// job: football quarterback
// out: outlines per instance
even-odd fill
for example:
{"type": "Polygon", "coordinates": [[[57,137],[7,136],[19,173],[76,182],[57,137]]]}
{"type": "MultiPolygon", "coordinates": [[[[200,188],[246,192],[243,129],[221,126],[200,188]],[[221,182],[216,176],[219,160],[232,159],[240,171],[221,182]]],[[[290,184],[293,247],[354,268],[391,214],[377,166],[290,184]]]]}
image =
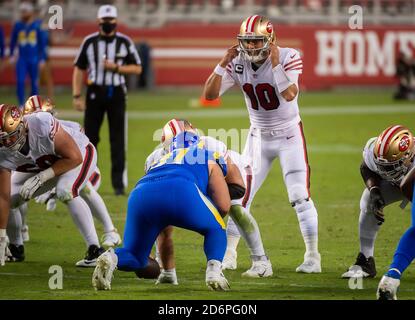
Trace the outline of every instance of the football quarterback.
{"type": "Polygon", "coordinates": [[[374,255],[375,240],[381,225],[385,222],[384,211],[385,206],[387,206],[398,201],[402,201],[401,206],[403,208],[412,197],[407,198],[400,188],[400,186],[409,170],[414,167],[415,144],[413,135],[409,129],[401,125],[394,125],[384,129],[379,136],[369,139],[363,151],[363,159],[360,170],[364,182],[366,186],[361,197],[360,204],[359,230],[360,244],[360,251],[354,264],[342,276],[343,278],[358,277],[376,277],[376,269],[374,255]]]}
{"type": "MultiPolygon", "coordinates": [[[[244,94],[246,106],[248,110],[251,125],[243,155],[253,170],[254,180],[249,197],[245,202],[245,207],[248,211],[255,195],[268,175],[274,159],[279,158],[289,200],[297,215],[306,250],[303,263],[296,269],[297,272],[312,273],[321,273],[321,259],[318,249],[318,215],[310,193],[310,171],[304,134],[297,101],[299,91],[298,86],[299,76],[302,72],[302,59],[299,51],[291,48],[277,47],[275,30],[270,20],[262,16],[254,15],[245,19],[242,23],[237,37],[238,43],[228,49],[226,53],[207,80],[204,89],[205,99],[212,100],[217,98],[234,85],[239,86],[244,94]]],[[[228,247],[228,253],[236,252],[237,240],[228,238],[228,242],[234,248],[228,247]]],[[[234,259],[235,254],[225,256],[225,261],[234,259]]]]}

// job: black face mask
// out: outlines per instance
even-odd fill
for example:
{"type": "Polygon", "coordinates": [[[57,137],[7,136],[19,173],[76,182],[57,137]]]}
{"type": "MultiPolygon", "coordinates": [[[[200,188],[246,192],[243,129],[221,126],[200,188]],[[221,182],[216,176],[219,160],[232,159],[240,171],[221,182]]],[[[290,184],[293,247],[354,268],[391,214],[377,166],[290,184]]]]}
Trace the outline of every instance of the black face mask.
{"type": "Polygon", "coordinates": [[[100,25],[101,29],[104,34],[111,34],[116,28],[117,24],[116,23],[106,22],[102,22],[104,23],[100,23],[100,25]]]}

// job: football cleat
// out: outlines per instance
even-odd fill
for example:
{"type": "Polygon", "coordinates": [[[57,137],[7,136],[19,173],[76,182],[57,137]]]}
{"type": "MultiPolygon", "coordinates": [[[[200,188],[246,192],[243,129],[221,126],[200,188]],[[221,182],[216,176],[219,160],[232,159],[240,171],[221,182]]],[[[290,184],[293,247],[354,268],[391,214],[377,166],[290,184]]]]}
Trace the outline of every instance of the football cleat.
{"type": "Polygon", "coordinates": [[[378,300],[397,300],[397,291],[399,287],[400,283],[400,280],[384,275],[379,283],[376,296],[378,300]]]}
{"type": "Polygon", "coordinates": [[[102,239],[102,246],[106,248],[115,247],[121,244],[122,242],[121,238],[117,231],[117,229],[112,230],[112,231],[104,233],[102,239]]]}
{"type": "Polygon", "coordinates": [[[364,253],[359,253],[356,260],[355,264],[351,266],[348,270],[348,271],[343,274],[342,273],[342,278],[354,278],[358,277],[365,278],[374,278],[376,275],[376,269],[374,257],[371,257],[367,258],[362,254],[364,253]]]}
{"type": "Polygon", "coordinates": [[[102,254],[105,252],[105,248],[99,247],[95,245],[90,245],[87,251],[85,258],[77,262],[76,265],[78,267],[95,267],[97,262],[97,258],[102,254]]]}
{"type": "Polygon", "coordinates": [[[7,261],[12,262],[21,262],[25,260],[24,246],[23,245],[19,245],[9,244],[8,248],[9,250],[9,252],[7,252],[7,261]]]}
{"type": "Polygon", "coordinates": [[[176,274],[175,270],[171,270],[167,271],[166,270],[162,270],[155,284],[157,284],[156,285],[165,283],[169,284],[178,285],[177,275],[176,274]]]}
{"type": "Polygon", "coordinates": [[[206,277],[206,284],[211,290],[216,291],[228,291],[230,288],[229,284],[227,280],[223,274],[221,270],[221,262],[217,260],[210,260],[207,262],[206,277]]]}
{"type": "Polygon", "coordinates": [[[242,277],[255,278],[269,277],[273,275],[272,265],[270,260],[267,257],[266,260],[262,260],[252,261],[252,265],[251,268],[246,271],[247,272],[242,273],[242,277]]]}
{"type": "Polygon", "coordinates": [[[319,253],[306,253],[304,256],[304,261],[301,265],[296,268],[296,272],[299,273],[321,273],[321,257],[319,253]]]}
{"type": "Polygon", "coordinates": [[[23,241],[24,242],[28,242],[30,239],[29,233],[29,229],[28,225],[23,225],[23,227],[21,229],[21,234],[23,241]]]}
{"type": "Polygon", "coordinates": [[[224,256],[222,264],[222,270],[236,270],[237,268],[237,253],[236,251],[231,249],[227,249],[224,256]]]}
{"type": "Polygon", "coordinates": [[[114,252],[113,248],[111,248],[97,258],[96,266],[92,278],[92,284],[95,290],[111,290],[111,285],[113,274],[117,267],[118,258],[114,252]]]}

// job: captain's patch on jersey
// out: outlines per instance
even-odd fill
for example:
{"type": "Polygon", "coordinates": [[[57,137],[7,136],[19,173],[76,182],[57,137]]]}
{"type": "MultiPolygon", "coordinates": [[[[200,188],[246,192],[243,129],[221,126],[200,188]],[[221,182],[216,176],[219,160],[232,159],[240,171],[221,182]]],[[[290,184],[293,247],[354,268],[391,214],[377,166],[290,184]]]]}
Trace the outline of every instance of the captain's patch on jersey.
{"type": "Polygon", "coordinates": [[[235,64],[235,72],[239,74],[242,74],[244,69],[244,66],[241,64],[235,64]]]}

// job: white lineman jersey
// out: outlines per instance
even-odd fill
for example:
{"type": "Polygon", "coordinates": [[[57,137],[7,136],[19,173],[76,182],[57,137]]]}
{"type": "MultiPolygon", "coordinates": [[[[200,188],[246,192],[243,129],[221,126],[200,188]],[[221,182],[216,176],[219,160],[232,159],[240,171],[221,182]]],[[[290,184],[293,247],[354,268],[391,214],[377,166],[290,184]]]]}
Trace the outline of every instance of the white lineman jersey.
{"type": "Polygon", "coordinates": [[[66,122],[61,122],[57,119],[47,112],[37,112],[25,116],[23,120],[27,126],[28,136],[29,151],[27,155],[23,155],[21,152],[15,151],[5,148],[0,148],[0,167],[15,171],[35,173],[50,167],[60,157],[55,153],[54,142],[54,138],[60,127],[61,127],[75,140],[84,158],[86,153],[86,148],[89,144],[89,139],[75,126],[68,126],[66,122]]]}
{"type": "MultiPolygon", "coordinates": [[[[226,71],[222,79],[220,94],[221,95],[232,86],[237,85],[240,87],[244,94],[246,104],[249,114],[251,125],[257,128],[285,129],[300,122],[299,110],[297,100],[298,96],[291,101],[286,101],[278,91],[277,84],[274,77],[272,65],[270,57],[255,71],[252,67],[252,63],[248,61],[239,55],[226,67],[226,71]]],[[[279,48],[280,54],[280,62],[291,82],[298,86],[298,77],[302,72],[302,60],[298,51],[291,48],[279,48]]]]}
{"type": "MultiPolygon", "coordinates": [[[[373,172],[379,175],[381,178],[391,183],[394,183],[390,181],[388,179],[388,178],[383,175],[382,174],[379,170],[375,162],[374,153],[374,148],[376,143],[377,137],[374,137],[369,139],[364,148],[363,152],[363,156],[364,162],[369,169],[373,172]]],[[[403,179],[404,175],[402,175],[397,181],[398,184],[403,179]]],[[[409,170],[414,167],[415,167],[415,163],[414,161],[409,169],[409,170]]]]}

